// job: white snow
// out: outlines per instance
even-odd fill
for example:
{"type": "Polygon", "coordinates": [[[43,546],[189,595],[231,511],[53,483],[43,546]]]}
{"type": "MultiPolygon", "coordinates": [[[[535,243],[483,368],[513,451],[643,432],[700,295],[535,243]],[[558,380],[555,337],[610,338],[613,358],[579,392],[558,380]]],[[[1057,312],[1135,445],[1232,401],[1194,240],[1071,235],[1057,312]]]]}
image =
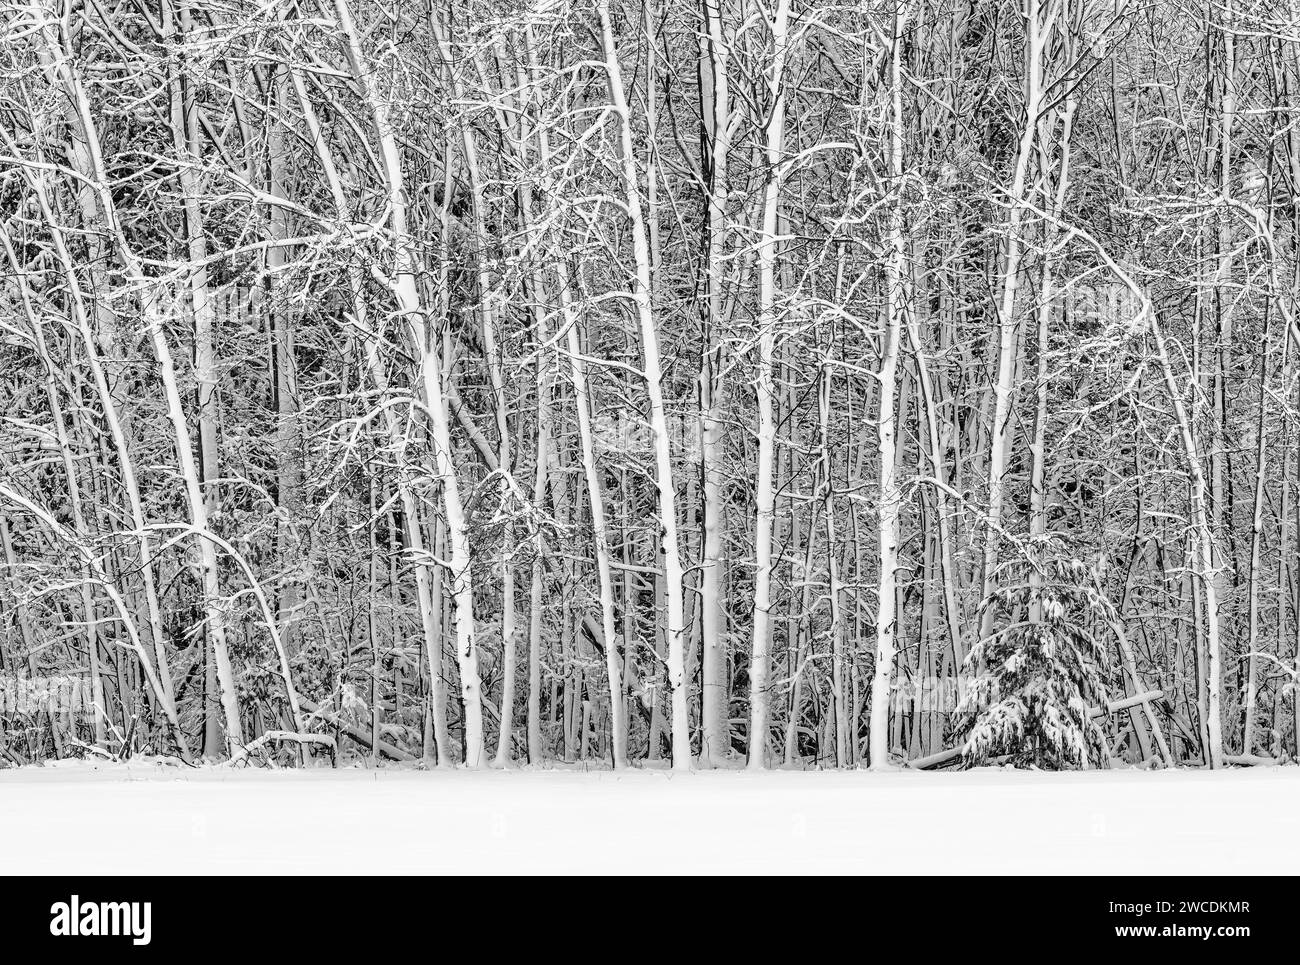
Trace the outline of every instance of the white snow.
{"type": "Polygon", "coordinates": [[[197,769],[143,765],[80,764],[67,767],[0,770],[0,874],[430,873],[1072,873],[1293,873],[1300,869],[1300,767],[1204,771],[1033,773],[990,769],[961,773],[776,772],[760,775],[731,771],[675,775],[662,771],[427,771],[353,768],[292,771],[197,769]]]}

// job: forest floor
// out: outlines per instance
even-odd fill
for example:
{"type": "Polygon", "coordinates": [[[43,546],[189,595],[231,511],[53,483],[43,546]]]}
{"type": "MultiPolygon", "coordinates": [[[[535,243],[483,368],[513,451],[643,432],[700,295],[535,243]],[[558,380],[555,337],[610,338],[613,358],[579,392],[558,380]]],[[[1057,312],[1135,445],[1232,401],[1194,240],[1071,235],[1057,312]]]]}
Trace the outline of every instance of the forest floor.
{"type": "Polygon", "coordinates": [[[1044,773],[989,769],[957,773],[775,772],[757,775],[732,770],[674,775],[664,771],[538,770],[466,772],[352,767],[281,771],[70,762],[65,766],[0,770],[0,874],[431,873],[967,873],[1295,873],[1300,867],[1300,768],[1044,773]]]}

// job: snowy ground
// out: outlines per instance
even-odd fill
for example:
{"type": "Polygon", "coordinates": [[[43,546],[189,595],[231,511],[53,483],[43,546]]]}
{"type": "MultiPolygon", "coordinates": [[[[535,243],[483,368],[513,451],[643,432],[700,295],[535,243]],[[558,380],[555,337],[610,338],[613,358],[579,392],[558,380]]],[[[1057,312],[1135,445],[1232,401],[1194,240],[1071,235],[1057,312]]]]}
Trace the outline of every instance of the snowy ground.
{"type": "Polygon", "coordinates": [[[424,873],[571,872],[647,874],[680,872],[791,873],[1295,873],[1300,867],[1300,767],[1241,770],[1041,774],[996,770],[955,773],[774,772],[769,774],[576,771],[454,772],[348,769],[281,772],[78,764],[0,772],[0,874],[424,873]]]}

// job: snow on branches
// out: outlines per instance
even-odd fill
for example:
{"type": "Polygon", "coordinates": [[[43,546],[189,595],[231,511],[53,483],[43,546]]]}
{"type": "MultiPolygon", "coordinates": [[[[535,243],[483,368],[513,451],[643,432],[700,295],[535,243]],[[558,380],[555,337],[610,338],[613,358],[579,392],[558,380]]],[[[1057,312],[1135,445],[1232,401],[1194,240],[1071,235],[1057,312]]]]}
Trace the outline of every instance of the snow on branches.
{"type": "Polygon", "coordinates": [[[1099,721],[1089,715],[1089,706],[1106,705],[1107,648],[1092,634],[1091,625],[1111,620],[1114,611],[1102,593],[1095,572],[1077,559],[1019,562],[1007,566],[1015,582],[997,588],[984,603],[1010,620],[1000,629],[976,643],[966,658],[966,668],[978,673],[957,709],[958,732],[964,736],[963,758],[975,766],[996,757],[1008,757],[1017,765],[1057,768],[1100,766],[1106,762],[1105,733],[1099,721]]]}

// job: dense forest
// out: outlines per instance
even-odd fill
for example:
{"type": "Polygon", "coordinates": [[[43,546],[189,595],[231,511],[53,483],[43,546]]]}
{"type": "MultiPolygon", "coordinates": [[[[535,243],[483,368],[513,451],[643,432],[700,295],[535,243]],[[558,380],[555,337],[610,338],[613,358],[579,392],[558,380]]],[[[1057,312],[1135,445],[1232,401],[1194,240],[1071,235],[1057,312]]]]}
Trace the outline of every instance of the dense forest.
{"type": "Polygon", "coordinates": [[[450,764],[729,767],[1239,765],[1296,759],[1300,613],[1296,292],[1300,267],[1300,7],[1280,0],[831,0],[34,0],[0,3],[0,753],[11,765],[81,755],[301,763],[334,757],[450,764]]]}

